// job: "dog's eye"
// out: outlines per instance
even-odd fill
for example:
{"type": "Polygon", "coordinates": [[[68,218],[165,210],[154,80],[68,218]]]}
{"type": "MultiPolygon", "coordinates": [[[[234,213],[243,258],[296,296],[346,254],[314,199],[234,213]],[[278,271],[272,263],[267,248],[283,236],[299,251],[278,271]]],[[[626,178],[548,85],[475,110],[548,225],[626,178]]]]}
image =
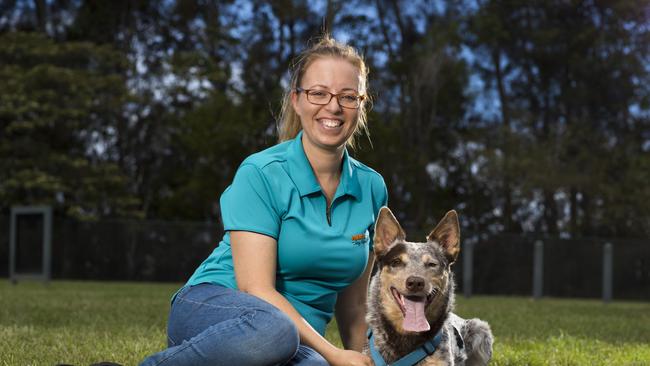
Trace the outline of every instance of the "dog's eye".
{"type": "Polygon", "coordinates": [[[428,262],[426,265],[426,267],[431,268],[435,268],[439,265],[438,264],[437,262],[428,262]]]}
{"type": "Polygon", "coordinates": [[[402,260],[399,258],[395,258],[390,262],[390,266],[393,267],[397,267],[403,264],[402,260]]]}

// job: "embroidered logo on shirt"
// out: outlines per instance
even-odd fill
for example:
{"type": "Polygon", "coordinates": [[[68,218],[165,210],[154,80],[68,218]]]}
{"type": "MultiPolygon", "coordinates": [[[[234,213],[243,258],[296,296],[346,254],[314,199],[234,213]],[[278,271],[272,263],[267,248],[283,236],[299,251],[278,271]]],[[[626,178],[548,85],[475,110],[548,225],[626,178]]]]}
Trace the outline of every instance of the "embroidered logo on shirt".
{"type": "Polygon", "coordinates": [[[352,236],[352,244],[355,246],[364,245],[368,239],[367,234],[363,233],[361,234],[357,234],[352,236]]]}

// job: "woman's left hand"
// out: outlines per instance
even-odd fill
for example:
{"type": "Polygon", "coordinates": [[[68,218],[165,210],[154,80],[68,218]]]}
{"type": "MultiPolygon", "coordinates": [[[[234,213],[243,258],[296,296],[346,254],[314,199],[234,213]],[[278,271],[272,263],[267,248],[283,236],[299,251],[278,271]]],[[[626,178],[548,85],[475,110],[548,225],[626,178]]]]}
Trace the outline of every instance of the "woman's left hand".
{"type": "Polygon", "coordinates": [[[374,366],[374,363],[370,357],[361,353],[355,351],[349,350],[341,350],[331,359],[327,359],[331,366],[374,366]]]}

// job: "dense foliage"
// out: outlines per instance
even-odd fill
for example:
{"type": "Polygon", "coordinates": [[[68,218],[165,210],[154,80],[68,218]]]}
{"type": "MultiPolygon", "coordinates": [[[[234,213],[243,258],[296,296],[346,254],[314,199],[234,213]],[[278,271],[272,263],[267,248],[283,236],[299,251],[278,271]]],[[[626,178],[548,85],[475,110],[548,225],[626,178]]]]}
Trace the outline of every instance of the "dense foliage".
{"type": "Polygon", "coordinates": [[[459,209],[465,228],[473,232],[532,232],[569,237],[600,236],[647,237],[650,233],[650,7],[649,1],[463,1],[331,0],[318,2],[242,0],[224,1],[179,0],[171,1],[13,0],[0,3],[0,206],[4,210],[15,204],[52,203],[59,214],[83,218],[128,217],[214,221],[219,218],[219,198],[244,156],[275,143],[275,122],[291,58],[324,29],[361,49],[370,65],[374,108],[370,116],[371,144],[366,140],[354,154],[384,175],[390,190],[390,204],[409,226],[428,227],[449,208],[459,209]]]}

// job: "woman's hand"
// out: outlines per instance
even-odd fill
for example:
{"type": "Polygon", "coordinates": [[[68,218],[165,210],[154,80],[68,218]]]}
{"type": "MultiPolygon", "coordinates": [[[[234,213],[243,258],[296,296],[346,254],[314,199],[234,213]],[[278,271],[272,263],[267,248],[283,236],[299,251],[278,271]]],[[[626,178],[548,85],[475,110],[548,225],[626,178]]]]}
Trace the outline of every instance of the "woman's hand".
{"type": "Polygon", "coordinates": [[[355,351],[349,350],[339,350],[339,352],[335,353],[332,358],[327,360],[331,366],[374,366],[374,363],[370,357],[361,353],[355,351]]]}

